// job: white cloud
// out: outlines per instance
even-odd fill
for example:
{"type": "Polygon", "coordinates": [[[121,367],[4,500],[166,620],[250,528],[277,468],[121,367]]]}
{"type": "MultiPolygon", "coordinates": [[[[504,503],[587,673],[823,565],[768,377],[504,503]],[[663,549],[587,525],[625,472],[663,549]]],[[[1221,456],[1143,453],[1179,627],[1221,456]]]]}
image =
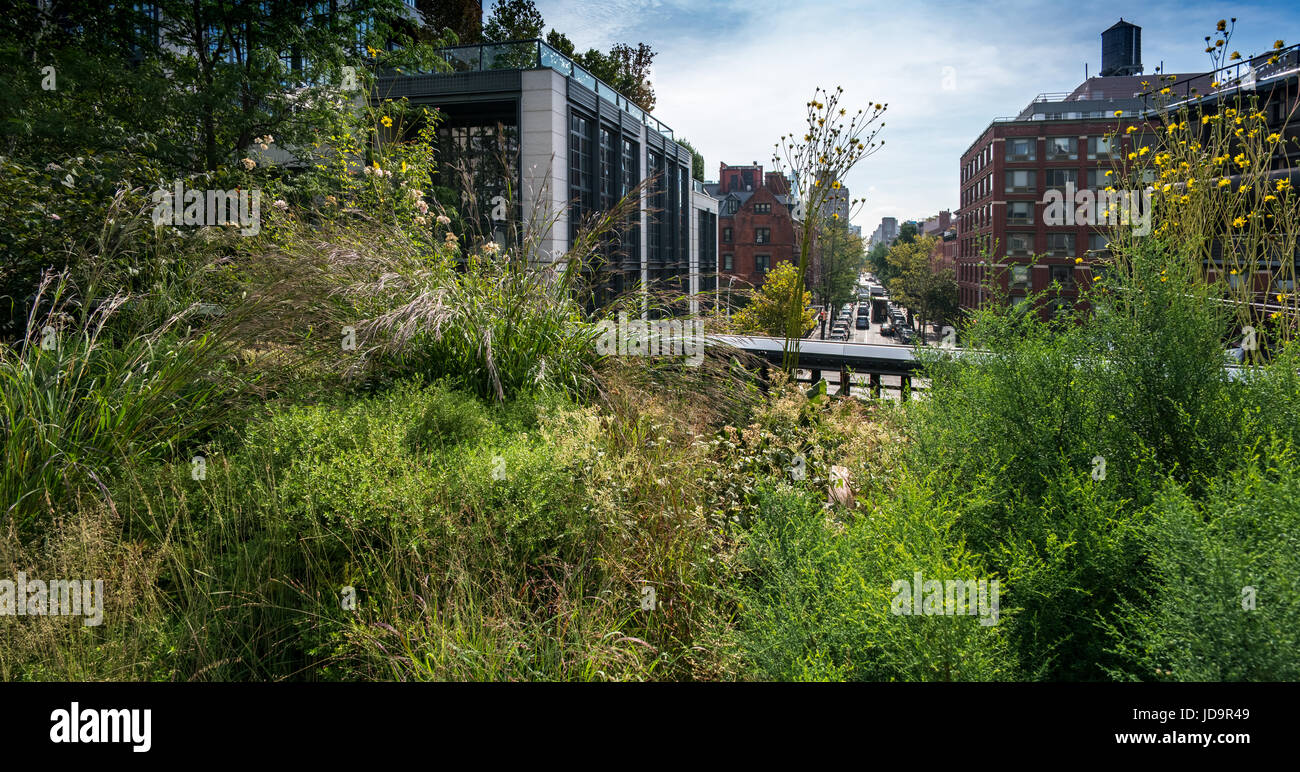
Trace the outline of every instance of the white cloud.
{"type": "MultiPolygon", "coordinates": [[[[845,0],[729,0],[720,3],[697,0],[544,0],[538,4],[550,27],[562,30],[581,48],[606,48],[614,42],[649,42],[659,53],[655,63],[656,115],[706,155],[706,176],[716,177],[719,161],[771,165],[773,144],[783,133],[801,129],[805,104],[816,87],[844,87],[844,102],[855,109],[876,102],[889,102],[882,151],[864,161],[845,181],[855,197],[868,193],[866,205],[853,221],[870,233],[882,216],[921,217],[958,205],[959,157],[996,116],[1016,115],[1039,92],[1070,91],[1083,80],[1085,61],[1094,76],[1100,67],[1100,33],[1122,16],[1143,27],[1143,52],[1148,73],[1164,59],[1167,71],[1199,71],[1207,66],[1198,46],[1220,16],[1231,15],[1216,4],[1190,5],[1172,0],[1154,3],[1099,3],[1066,6],[1059,2],[1001,2],[856,3],[845,0]],[[945,67],[956,80],[945,85],[945,67]]],[[[1254,47],[1242,44],[1242,53],[1267,49],[1278,29],[1295,28],[1298,12],[1282,4],[1239,11],[1239,35],[1255,29],[1254,47]]]]}

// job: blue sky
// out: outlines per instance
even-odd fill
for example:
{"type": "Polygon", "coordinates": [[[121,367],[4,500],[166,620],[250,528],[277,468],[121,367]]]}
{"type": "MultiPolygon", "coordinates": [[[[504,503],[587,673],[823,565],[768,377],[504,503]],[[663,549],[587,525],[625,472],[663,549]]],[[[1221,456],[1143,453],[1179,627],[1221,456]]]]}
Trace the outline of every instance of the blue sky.
{"type": "Polygon", "coordinates": [[[646,41],[658,51],[653,76],[658,102],[654,114],[705,154],[707,178],[717,179],[718,162],[771,164],[773,144],[783,133],[799,129],[804,105],[816,87],[844,87],[846,106],[888,101],[883,149],[860,164],[846,179],[853,196],[868,199],[852,221],[869,234],[884,216],[922,217],[957,206],[959,156],[995,117],[1017,114],[1039,92],[1070,91],[1084,79],[1084,64],[1094,76],[1100,67],[1100,33],[1121,18],[1142,27],[1142,60],[1149,74],[1163,61],[1165,72],[1199,72],[1209,68],[1203,42],[1219,18],[1238,17],[1232,47],[1245,55],[1265,51],[1278,39],[1300,43],[1300,4],[1293,2],[1104,2],[1020,1],[972,2],[809,0],[534,0],[549,26],[565,32],[580,49],[646,41]],[[945,89],[945,67],[954,77],[945,89]]]}

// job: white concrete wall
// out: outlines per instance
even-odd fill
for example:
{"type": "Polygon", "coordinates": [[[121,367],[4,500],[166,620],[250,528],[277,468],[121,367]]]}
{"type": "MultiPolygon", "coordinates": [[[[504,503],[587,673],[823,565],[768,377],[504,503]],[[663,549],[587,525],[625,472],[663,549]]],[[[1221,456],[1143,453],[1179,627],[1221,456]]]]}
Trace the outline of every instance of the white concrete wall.
{"type": "Polygon", "coordinates": [[[542,255],[554,260],[561,258],[568,246],[568,163],[567,86],[565,76],[551,69],[537,69],[522,72],[521,115],[521,173],[523,189],[519,194],[527,228],[546,229],[541,241],[542,255]]]}

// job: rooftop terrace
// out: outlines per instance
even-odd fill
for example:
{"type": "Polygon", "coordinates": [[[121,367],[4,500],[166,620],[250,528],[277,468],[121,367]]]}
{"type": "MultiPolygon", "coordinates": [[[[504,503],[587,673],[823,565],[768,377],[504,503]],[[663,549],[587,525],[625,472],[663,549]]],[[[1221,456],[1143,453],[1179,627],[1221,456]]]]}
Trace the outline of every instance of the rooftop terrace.
{"type": "Polygon", "coordinates": [[[635,104],[628,98],[540,39],[532,39],[473,45],[459,46],[439,49],[438,53],[447,63],[450,69],[431,73],[419,70],[419,74],[459,73],[498,70],[518,70],[548,68],[561,73],[594,92],[653,130],[673,140],[673,132],[669,127],[635,104]]]}

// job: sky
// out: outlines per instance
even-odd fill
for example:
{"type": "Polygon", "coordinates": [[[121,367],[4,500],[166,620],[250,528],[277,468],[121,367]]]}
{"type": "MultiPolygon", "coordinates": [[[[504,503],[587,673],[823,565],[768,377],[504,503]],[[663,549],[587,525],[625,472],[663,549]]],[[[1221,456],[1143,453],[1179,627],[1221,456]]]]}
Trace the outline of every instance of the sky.
{"type": "Polygon", "coordinates": [[[1279,37],[1289,44],[1300,41],[1300,3],[1291,2],[1065,2],[1061,0],[970,2],[827,0],[534,0],[549,27],[565,32],[580,50],[646,41],[658,52],[651,77],[658,101],[653,114],[704,155],[706,179],[717,180],[719,163],[772,165],[773,144],[785,133],[802,129],[804,107],[816,87],[845,89],[841,103],[854,109],[887,102],[882,150],[860,162],[845,178],[853,198],[866,197],[852,219],[868,237],[883,217],[923,218],[959,204],[959,157],[996,117],[1015,115],[1041,92],[1069,92],[1101,67],[1101,32],[1122,18],[1142,28],[1142,59],[1147,74],[1163,63],[1163,72],[1202,72],[1210,68],[1203,37],[1213,34],[1217,19],[1238,18],[1231,46],[1245,56],[1269,49],[1279,37]]]}

